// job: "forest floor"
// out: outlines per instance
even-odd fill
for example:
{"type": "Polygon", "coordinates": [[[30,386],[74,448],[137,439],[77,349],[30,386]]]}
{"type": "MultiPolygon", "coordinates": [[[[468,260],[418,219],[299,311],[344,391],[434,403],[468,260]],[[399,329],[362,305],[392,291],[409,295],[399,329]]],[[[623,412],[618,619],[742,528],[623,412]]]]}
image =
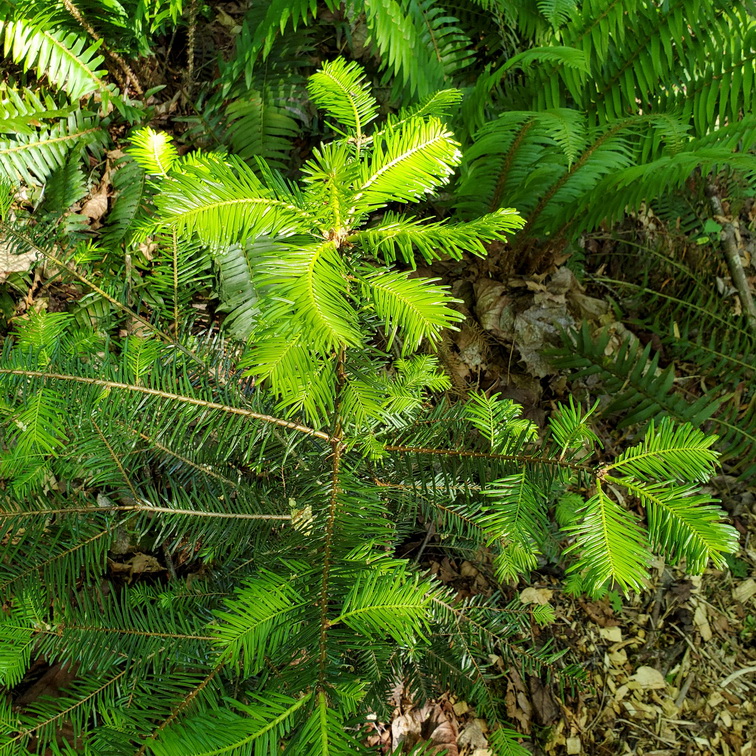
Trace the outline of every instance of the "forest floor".
{"type": "MultiPolygon", "coordinates": [[[[535,754],[636,754],[640,756],[719,754],[726,756],[756,756],[756,486],[723,473],[712,481],[708,492],[719,499],[741,536],[739,552],[721,569],[710,567],[701,577],[692,577],[658,559],[652,563],[652,577],[646,592],[626,598],[614,593],[598,602],[565,594],[561,575],[549,566],[504,591],[506,600],[518,594],[525,603],[549,602],[557,611],[557,623],[544,629],[533,628],[536,646],[552,636],[557,648],[567,649],[565,661],[583,666],[586,680],[581,688],[561,696],[558,684],[523,678],[513,669],[504,669],[507,715],[514,728],[531,737],[527,745],[535,754]]],[[[568,397],[566,377],[548,364],[547,349],[559,345],[558,331],[581,320],[625,334],[627,329],[615,321],[608,303],[587,290],[566,267],[556,267],[548,276],[518,277],[501,270],[493,259],[463,268],[455,262],[431,271],[450,282],[469,320],[446,346],[445,361],[460,391],[472,385],[513,399],[523,405],[527,416],[541,424],[556,401],[568,397]]],[[[465,701],[456,700],[452,692],[448,698],[418,710],[399,702],[394,720],[373,737],[388,746],[426,736],[450,756],[487,756],[486,724],[465,701]]],[[[493,591],[481,564],[427,560],[431,571],[466,595],[493,591]]],[[[608,422],[601,428],[607,448],[621,446],[626,437],[608,422]]],[[[570,393],[601,396],[601,389],[589,380],[569,383],[570,393]]]]}

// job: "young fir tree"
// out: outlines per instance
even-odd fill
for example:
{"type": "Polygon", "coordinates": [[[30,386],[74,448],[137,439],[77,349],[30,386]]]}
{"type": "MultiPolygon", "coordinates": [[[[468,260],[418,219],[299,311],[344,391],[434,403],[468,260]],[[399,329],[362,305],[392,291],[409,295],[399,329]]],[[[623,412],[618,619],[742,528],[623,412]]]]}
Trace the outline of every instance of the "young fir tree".
{"type": "MultiPolygon", "coordinates": [[[[414,560],[397,556],[397,546],[422,525],[436,535],[437,548],[470,555],[487,546],[499,580],[525,575],[543,557],[562,560],[578,590],[643,589],[651,546],[696,572],[734,547],[735,531],[720,521],[720,511],[699,488],[716,466],[715,439],[690,426],[650,425],[643,439],[610,462],[597,463],[587,414],[572,402],[553,415],[544,440],[513,402],[478,393],[459,403],[443,395],[449,384],[431,351],[441,332],[461,319],[446,288],[412,273],[417,253],[425,260],[478,254],[522,225],[517,213],[503,209],[462,224],[414,216],[396,209],[421,202],[448,181],[460,159],[460,149],[442,120],[460,94],[444,90],[376,126],[378,107],[358,66],[337,59],[309,79],[310,98],[330,122],[335,137],[315,150],[296,185],[266,166],[212,153],[179,157],[167,137],[148,129],[136,134],[131,155],[148,176],[140,233],[165,250],[163,270],[149,280],[152,321],[98,287],[136,333],[120,336],[65,313],[29,316],[5,343],[0,366],[2,541],[0,588],[7,610],[0,614],[0,676],[9,689],[21,682],[33,658],[73,665],[77,678],[57,699],[40,699],[21,711],[6,699],[0,712],[0,752],[175,756],[368,754],[360,727],[368,711],[387,717],[388,691],[401,682],[417,700],[450,687],[496,726],[502,716],[500,674],[508,665],[569,680],[574,670],[558,665],[559,651],[527,642],[531,622],[548,623],[554,612],[505,602],[500,593],[461,600],[414,560]],[[181,327],[191,320],[192,271],[202,270],[198,257],[218,264],[223,303],[235,332],[245,336],[241,357],[230,342],[181,327]],[[153,579],[108,579],[108,555],[135,554],[152,558],[153,579]]],[[[524,753],[512,731],[502,726],[490,739],[495,754],[524,753]]],[[[32,232],[6,214],[4,232],[23,248],[32,232]]],[[[75,259],[45,249],[62,267],[87,280],[75,259]]]]}

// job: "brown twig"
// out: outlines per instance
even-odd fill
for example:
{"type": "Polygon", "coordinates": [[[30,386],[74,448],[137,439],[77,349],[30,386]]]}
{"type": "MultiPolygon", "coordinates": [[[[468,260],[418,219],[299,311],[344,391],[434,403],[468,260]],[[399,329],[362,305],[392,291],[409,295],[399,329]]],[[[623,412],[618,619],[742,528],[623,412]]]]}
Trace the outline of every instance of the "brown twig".
{"type": "Polygon", "coordinates": [[[743,310],[746,314],[751,329],[756,333],[756,308],[745,273],[738,246],[735,228],[733,223],[725,218],[721,200],[714,185],[708,184],[706,191],[713,213],[722,225],[723,235],[723,247],[725,256],[734,286],[738,294],[743,310]]]}
{"type": "Polygon", "coordinates": [[[196,26],[197,10],[197,0],[190,0],[188,11],[187,50],[187,65],[183,79],[183,88],[189,101],[193,86],[193,82],[195,59],[196,26]]]}

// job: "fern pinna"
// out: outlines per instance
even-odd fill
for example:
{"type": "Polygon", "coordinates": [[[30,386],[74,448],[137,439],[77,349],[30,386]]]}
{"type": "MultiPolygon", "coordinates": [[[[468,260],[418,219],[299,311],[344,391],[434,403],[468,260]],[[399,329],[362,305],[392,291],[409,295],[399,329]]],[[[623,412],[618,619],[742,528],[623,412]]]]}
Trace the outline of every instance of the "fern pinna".
{"type": "MultiPolygon", "coordinates": [[[[553,415],[544,440],[512,402],[480,393],[456,403],[443,395],[449,384],[431,351],[441,332],[461,319],[446,288],[412,273],[416,257],[485,255],[487,242],[502,241],[523,222],[515,212],[502,209],[461,224],[401,212],[448,182],[462,155],[443,118],[459,93],[442,90],[378,124],[378,107],[357,64],[337,60],[324,65],[308,82],[312,103],[323,111],[334,136],[313,151],[295,185],[260,160],[252,167],[235,157],[196,153],[180,158],[166,136],[147,129],[135,134],[130,154],[147,178],[141,213],[127,233],[165,247],[167,308],[155,292],[152,311],[129,309],[125,296],[93,284],[84,253],[47,248],[19,218],[5,218],[5,234],[55,259],[112,305],[115,322],[66,313],[36,314],[21,321],[2,349],[0,376],[3,427],[0,589],[7,610],[0,614],[0,675],[9,688],[21,682],[33,658],[75,666],[77,678],[62,696],[18,710],[6,699],[0,714],[0,752],[178,756],[369,753],[361,727],[368,712],[389,716],[387,692],[401,681],[417,700],[451,687],[493,724],[502,722],[501,662],[567,682],[579,675],[550,644],[533,647],[525,640],[531,624],[553,621],[549,606],[532,612],[499,593],[462,600],[411,559],[397,557],[397,547],[421,522],[439,533],[438,548],[470,554],[485,546],[493,553],[495,576],[504,582],[528,573],[544,558],[560,559],[578,590],[642,589],[652,548],[698,572],[734,547],[737,535],[699,486],[715,469],[714,437],[662,420],[617,458],[599,463],[589,413],[571,402],[553,415]],[[221,298],[239,342],[203,333],[179,291],[180,267],[200,256],[220,270],[221,298]],[[114,579],[108,568],[119,554],[151,554],[154,579],[114,579]]],[[[512,730],[501,726],[490,737],[493,753],[526,753],[512,730]]]]}

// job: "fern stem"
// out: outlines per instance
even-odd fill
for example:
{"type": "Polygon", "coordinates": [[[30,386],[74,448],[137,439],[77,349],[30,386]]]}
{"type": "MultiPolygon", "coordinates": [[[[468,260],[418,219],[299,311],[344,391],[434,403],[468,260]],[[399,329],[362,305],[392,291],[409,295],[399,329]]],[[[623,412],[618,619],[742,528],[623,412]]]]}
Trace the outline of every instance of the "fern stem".
{"type": "Polygon", "coordinates": [[[300,424],[249,410],[159,390],[131,384],[88,377],[32,370],[0,368],[0,375],[16,375],[24,377],[68,381],[112,389],[117,389],[134,392],[157,397],[172,401],[213,409],[226,413],[258,420],[287,429],[296,431],[330,442],[337,440],[328,434],[300,424]]]}
{"type": "Polygon", "coordinates": [[[734,285],[737,291],[742,307],[745,312],[752,331],[756,334],[756,308],[744,270],[737,243],[735,230],[732,223],[725,219],[721,201],[713,184],[708,184],[706,192],[714,215],[722,221],[724,235],[723,246],[726,259],[734,285]]]}
{"type": "Polygon", "coordinates": [[[489,212],[493,212],[499,208],[505,183],[512,165],[514,158],[518,151],[527,133],[533,126],[534,122],[530,120],[521,127],[510,148],[507,152],[501,171],[499,173],[490,206],[489,207],[489,212]]]}
{"type": "MultiPolygon", "coordinates": [[[[102,51],[114,62],[119,66],[125,77],[125,85],[131,82],[136,93],[140,96],[144,95],[144,91],[139,80],[125,60],[118,53],[106,46],[103,41],[101,45],[102,51]]],[[[97,42],[102,42],[102,38],[87,21],[76,6],[71,0],[62,0],[63,4],[66,9],[82,28],[97,42]]]]}
{"type": "Polygon", "coordinates": [[[187,50],[187,67],[183,79],[183,90],[189,100],[193,87],[194,68],[195,66],[195,54],[197,7],[197,0],[190,0],[188,11],[187,50]]]}

